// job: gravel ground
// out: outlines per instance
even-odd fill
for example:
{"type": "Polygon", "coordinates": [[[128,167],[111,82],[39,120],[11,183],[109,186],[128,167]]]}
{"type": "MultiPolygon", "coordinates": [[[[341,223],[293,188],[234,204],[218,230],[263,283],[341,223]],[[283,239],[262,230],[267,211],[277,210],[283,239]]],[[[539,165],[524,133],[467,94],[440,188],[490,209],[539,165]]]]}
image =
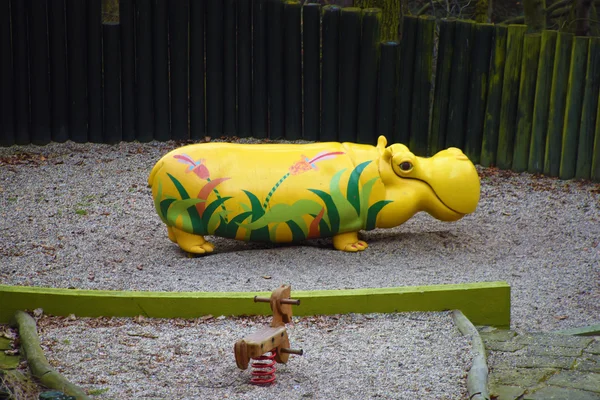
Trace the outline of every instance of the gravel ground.
{"type": "Polygon", "coordinates": [[[356,254],[333,251],[330,239],[313,240],[298,246],[277,246],[215,238],[216,252],[206,257],[189,258],[167,238],[165,227],[156,214],[146,182],[151,167],[174,143],[123,143],[115,146],[68,143],[43,146],[16,146],[0,149],[0,281],[5,284],[100,289],[170,291],[271,291],[283,283],[290,283],[294,290],[309,290],[437,284],[505,280],[512,286],[513,329],[548,331],[598,323],[600,308],[600,186],[481,168],[482,192],[478,211],[455,223],[443,223],[422,212],[398,228],[365,232],[362,237],[371,245],[366,251],[356,254]]]}
{"type": "MultiPolygon", "coordinates": [[[[312,240],[297,246],[278,246],[214,238],[216,252],[206,257],[189,258],[167,239],[165,227],[156,215],[146,181],[152,165],[176,143],[122,143],[117,146],[67,143],[44,146],[16,146],[0,149],[0,284],[100,289],[170,291],[271,291],[283,283],[291,283],[293,290],[309,290],[403,286],[505,280],[512,286],[512,328],[518,331],[548,331],[600,323],[600,185],[479,168],[482,179],[482,197],[477,212],[453,223],[442,223],[422,213],[395,229],[369,231],[362,235],[370,247],[362,253],[352,254],[332,250],[331,239],[312,240]]],[[[350,363],[335,364],[349,354],[332,350],[320,331],[304,330],[299,323],[290,337],[305,341],[310,357],[294,358],[291,365],[307,365],[301,374],[284,367],[280,376],[294,399],[311,392],[317,398],[327,390],[343,390],[351,398],[364,379],[376,379],[371,394],[385,396],[386,387],[407,373],[402,367],[390,373],[365,375],[351,369],[350,363]],[[333,359],[323,362],[318,374],[309,371],[310,358],[326,355],[333,359]],[[354,375],[338,385],[330,385],[349,371],[354,375]],[[295,376],[305,382],[293,395],[295,376]],[[340,367],[330,376],[326,370],[340,367]]],[[[367,346],[384,328],[390,334],[424,339],[418,332],[408,331],[403,316],[394,316],[397,325],[381,316],[358,329],[341,329],[329,339],[352,349],[367,345],[354,355],[359,358],[382,352],[382,348],[367,346]]],[[[232,357],[231,346],[249,327],[237,327],[236,319],[218,321],[225,329],[222,352],[211,350],[206,357],[232,357]]],[[[181,386],[206,389],[195,361],[188,362],[181,386]]],[[[449,340],[459,333],[427,316],[418,328],[429,334],[438,330],[449,340]]],[[[186,338],[194,336],[211,346],[218,345],[202,335],[205,329],[219,330],[215,324],[201,324],[184,333],[186,338]]],[[[132,330],[135,324],[122,330],[93,334],[97,343],[109,343],[111,338],[132,330]]],[[[464,344],[444,346],[463,374],[468,369],[452,351],[465,348],[464,344]]],[[[173,333],[159,327],[169,322],[156,322],[162,339],[151,341],[153,347],[172,340],[173,333]]],[[[407,342],[412,353],[429,351],[435,342],[407,342]]],[[[73,344],[85,338],[91,332],[80,333],[87,322],[73,323],[73,344]]],[[[257,389],[226,383],[254,398],[268,396],[257,389]]],[[[430,385],[420,385],[432,371],[424,372],[407,380],[422,390],[430,385]]],[[[230,362],[212,367],[229,369],[234,382],[243,380],[230,362]]],[[[144,382],[152,394],[163,389],[157,379],[144,382]]],[[[438,393],[411,397],[441,399],[445,394],[438,393]]],[[[440,376],[454,376],[439,365],[440,376]]],[[[343,317],[336,322],[341,325],[353,325],[343,317]]],[[[465,383],[460,380],[452,385],[458,390],[465,383]]],[[[397,352],[388,352],[385,357],[398,357],[397,352]]],[[[139,382],[133,393],[142,394],[139,382]]],[[[450,391],[446,398],[461,396],[450,391]]],[[[65,361],[81,372],[72,360],[65,361]]],[[[71,332],[62,328],[59,336],[71,332]]],[[[213,387],[217,398],[223,394],[213,387]]],[[[148,359],[152,350],[143,350],[148,359]]],[[[396,345],[404,346],[403,338],[396,345]]]]}
{"type": "Polygon", "coordinates": [[[291,356],[287,364],[277,364],[276,386],[260,387],[249,384],[250,369],[242,371],[236,367],[233,348],[235,342],[269,323],[266,317],[242,318],[219,318],[207,320],[95,319],[42,318],[38,323],[42,344],[51,363],[72,382],[105,398],[132,399],[150,398],[255,399],[421,399],[444,400],[466,398],[466,374],[472,357],[468,341],[455,329],[449,313],[407,313],[386,315],[378,314],[296,318],[287,328],[291,347],[304,349],[304,356],[291,356]]]}

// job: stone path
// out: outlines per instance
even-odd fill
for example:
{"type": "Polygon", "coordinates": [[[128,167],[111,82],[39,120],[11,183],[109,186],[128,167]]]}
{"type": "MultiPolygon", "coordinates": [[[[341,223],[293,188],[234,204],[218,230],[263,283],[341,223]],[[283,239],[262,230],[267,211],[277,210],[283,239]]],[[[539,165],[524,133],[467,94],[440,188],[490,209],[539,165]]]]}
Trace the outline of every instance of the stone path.
{"type": "Polygon", "coordinates": [[[600,336],[573,336],[551,333],[529,333],[520,335],[513,331],[485,327],[478,329],[487,350],[489,373],[489,386],[491,399],[508,400],[600,400],[600,336]]]}

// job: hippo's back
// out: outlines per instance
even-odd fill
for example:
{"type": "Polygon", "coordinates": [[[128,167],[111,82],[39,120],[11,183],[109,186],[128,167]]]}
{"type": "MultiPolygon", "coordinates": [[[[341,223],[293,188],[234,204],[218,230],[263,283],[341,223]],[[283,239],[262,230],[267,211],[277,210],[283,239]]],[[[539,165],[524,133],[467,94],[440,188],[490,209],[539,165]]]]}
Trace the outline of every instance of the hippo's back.
{"type": "Polygon", "coordinates": [[[253,145],[222,143],[207,143],[184,146],[168,153],[156,164],[149,178],[158,214],[166,223],[196,234],[211,234],[242,239],[260,230],[263,239],[273,241],[289,241],[293,238],[310,235],[310,230],[319,231],[319,223],[322,228],[331,230],[332,220],[337,229],[360,229],[362,222],[358,219],[341,227],[338,221],[343,218],[347,210],[352,210],[352,204],[334,205],[347,198],[348,190],[353,191],[363,170],[365,179],[374,177],[377,173],[376,164],[367,170],[368,160],[360,166],[360,173],[356,173],[356,152],[368,157],[373,146],[329,142],[308,144],[265,144],[253,145]]]}

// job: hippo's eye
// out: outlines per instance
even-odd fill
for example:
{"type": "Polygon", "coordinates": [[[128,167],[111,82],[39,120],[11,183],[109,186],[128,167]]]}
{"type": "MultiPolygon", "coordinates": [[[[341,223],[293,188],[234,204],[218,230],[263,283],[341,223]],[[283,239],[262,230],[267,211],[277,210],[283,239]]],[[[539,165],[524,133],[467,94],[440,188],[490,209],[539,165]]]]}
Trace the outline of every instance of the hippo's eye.
{"type": "Polygon", "coordinates": [[[411,170],[413,166],[411,162],[406,161],[399,164],[399,168],[403,171],[407,172],[411,170]]]}

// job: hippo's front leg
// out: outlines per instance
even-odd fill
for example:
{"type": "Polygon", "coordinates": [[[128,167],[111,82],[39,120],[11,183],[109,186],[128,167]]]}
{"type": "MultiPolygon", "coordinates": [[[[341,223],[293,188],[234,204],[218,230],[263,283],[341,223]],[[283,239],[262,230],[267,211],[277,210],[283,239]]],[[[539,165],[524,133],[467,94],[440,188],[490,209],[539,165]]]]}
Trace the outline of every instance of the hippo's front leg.
{"type": "Polygon", "coordinates": [[[206,240],[202,235],[191,234],[184,231],[175,227],[167,227],[168,231],[169,239],[178,244],[181,249],[189,253],[196,254],[203,254],[212,252],[214,249],[214,245],[206,240]]]}
{"type": "Polygon", "coordinates": [[[333,236],[333,244],[335,249],[350,252],[356,252],[365,250],[368,246],[365,241],[359,240],[357,232],[348,232],[333,236]]]}

